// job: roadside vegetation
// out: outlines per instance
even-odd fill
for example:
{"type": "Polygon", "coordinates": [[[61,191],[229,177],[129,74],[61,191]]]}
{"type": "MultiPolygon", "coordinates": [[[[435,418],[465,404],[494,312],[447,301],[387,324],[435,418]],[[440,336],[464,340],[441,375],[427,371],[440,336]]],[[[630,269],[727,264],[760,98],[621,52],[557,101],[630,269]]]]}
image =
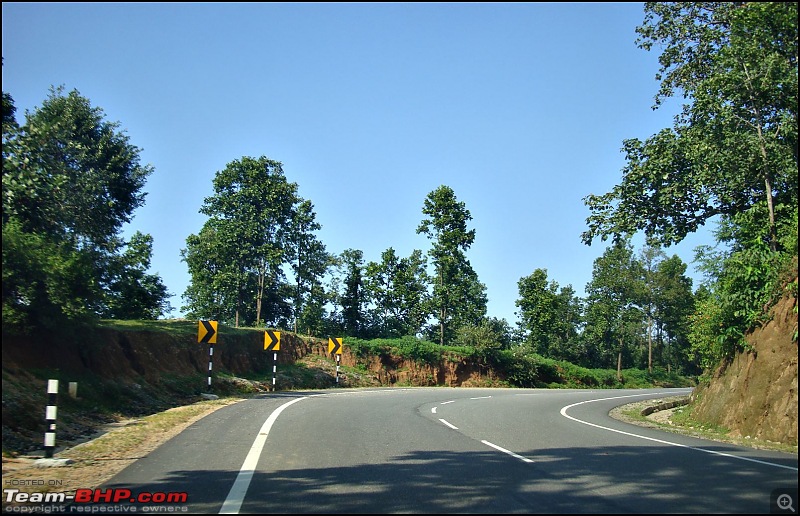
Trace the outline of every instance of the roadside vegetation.
{"type": "MultiPolygon", "coordinates": [[[[200,208],[207,221],[188,236],[181,254],[191,278],[180,307],[188,320],[218,320],[222,333],[270,328],[313,336],[343,335],[356,353],[373,354],[389,349],[415,360],[470,360],[505,372],[505,382],[519,387],[598,387],[686,385],[747,347],[744,334],[767,321],[770,306],[786,292],[797,295],[798,203],[797,2],[647,3],[636,43],[642,50],[662,49],[654,107],[677,95],[685,102],[673,125],[644,140],[624,140],[625,162],[619,184],[603,195],[587,194],[583,202],[590,212],[583,243],[609,242],[581,298],[573,285],[561,285],[531,258],[531,273],[518,279],[517,321],[500,320],[487,312],[487,291],[468,258],[477,237],[469,210],[448,185],[440,185],[421,200],[421,221],[409,220],[409,229],[428,238],[429,247],[401,256],[391,247],[371,258],[358,249],[327,250],[312,200],[302,198],[279,161],[263,156],[234,157],[213,179],[213,191],[200,208]],[[687,264],[665,250],[705,224],[716,224],[717,246],[696,249],[706,280],[697,287],[686,274],[687,264]],[[646,244],[637,250],[632,243],[635,235],[644,235],[646,244]]],[[[2,320],[4,332],[63,331],[80,324],[151,325],[152,331],[196,332],[195,322],[168,324],[158,321],[172,312],[171,297],[160,277],[150,272],[153,237],[140,231],[125,239],[121,230],[145,202],[145,180],[156,170],[139,162],[140,151],[120,127],[77,91],[55,86],[41,105],[18,120],[12,93],[3,92],[2,320]]]]}

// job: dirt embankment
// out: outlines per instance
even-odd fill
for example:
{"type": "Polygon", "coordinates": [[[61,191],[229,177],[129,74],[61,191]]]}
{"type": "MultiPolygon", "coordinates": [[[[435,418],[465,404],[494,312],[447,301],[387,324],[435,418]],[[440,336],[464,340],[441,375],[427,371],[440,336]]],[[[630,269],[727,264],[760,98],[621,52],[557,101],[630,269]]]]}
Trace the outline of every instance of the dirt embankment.
{"type": "MultiPolygon", "coordinates": [[[[41,448],[43,425],[43,408],[47,402],[45,374],[62,381],[62,392],[66,392],[67,382],[78,382],[78,398],[84,397],[99,405],[105,400],[113,400],[115,407],[126,406],[123,417],[137,417],[195,401],[206,391],[210,360],[216,377],[221,371],[231,375],[271,377],[273,370],[273,353],[263,351],[264,333],[259,331],[221,332],[213,354],[209,356],[209,345],[197,343],[196,335],[158,331],[121,331],[100,328],[80,335],[54,335],[32,339],[3,335],[3,449],[23,452],[41,448]]],[[[715,373],[709,384],[697,388],[693,395],[693,415],[702,421],[729,428],[732,434],[797,445],[797,342],[793,336],[797,330],[796,297],[784,298],[773,310],[773,319],[748,337],[753,349],[722,365],[715,373]]],[[[341,357],[340,365],[361,369],[365,374],[342,376],[336,384],[343,386],[494,386],[502,383],[502,376],[491,369],[471,363],[446,358],[433,365],[422,364],[389,355],[358,357],[345,345],[341,357]]],[[[277,360],[277,387],[280,391],[295,388],[321,388],[333,386],[334,361],[329,353],[327,340],[300,337],[283,332],[277,360]],[[295,364],[302,361],[315,364],[316,377],[313,384],[291,385],[292,379],[280,374],[281,364],[295,364]]],[[[109,416],[109,406],[93,406],[66,399],[71,419],[59,417],[59,443],[91,434],[109,416]]]]}
{"type": "Polygon", "coordinates": [[[798,328],[797,299],[793,296],[787,295],[773,307],[771,320],[747,336],[747,341],[753,349],[738,354],[731,360],[724,362],[715,370],[709,383],[698,386],[692,394],[693,416],[701,421],[729,429],[731,436],[749,437],[787,444],[798,445],[798,350],[795,336],[798,328]]]}
{"type": "MultiPolygon", "coordinates": [[[[139,417],[198,400],[203,393],[229,394],[245,389],[270,390],[275,353],[264,351],[264,331],[237,330],[226,334],[221,332],[211,354],[208,344],[198,343],[195,335],[152,331],[121,331],[100,327],[79,335],[53,335],[34,338],[4,335],[2,350],[3,372],[3,450],[24,452],[41,448],[44,408],[47,403],[46,377],[60,380],[58,439],[60,443],[78,440],[92,433],[98,424],[107,423],[114,417],[139,417]],[[78,382],[78,401],[66,397],[68,382],[78,382]],[[239,382],[239,377],[268,379],[261,382],[239,382]],[[208,387],[210,361],[213,389],[208,387]]],[[[434,365],[422,364],[385,354],[373,357],[356,357],[346,345],[340,356],[340,364],[367,373],[337,375],[334,358],[328,353],[328,340],[299,337],[285,331],[277,357],[277,389],[406,385],[423,386],[492,386],[498,377],[487,368],[466,362],[443,359],[434,365]],[[310,370],[309,376],[299,380],[281,372],[281,365],[301,363],[310,370]]]]}

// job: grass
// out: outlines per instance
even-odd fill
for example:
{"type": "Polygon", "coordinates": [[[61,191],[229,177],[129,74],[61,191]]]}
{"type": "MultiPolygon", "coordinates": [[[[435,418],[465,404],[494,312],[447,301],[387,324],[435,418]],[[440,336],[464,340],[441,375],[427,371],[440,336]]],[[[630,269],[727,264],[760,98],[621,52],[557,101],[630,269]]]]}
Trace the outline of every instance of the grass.
{"type": "MultiPolygon", "coordinates": [[[[757,439],[732,436],[729,429],[721,426],[701,423],[691,417],[692,407],[687,405],[676,408],[669,419],[670,423],[664,423],[642,415],[642,409],[652,404],[652,399],[648,402],[638,402],[620,407],[619,412],[630,423],[653,427],[670,432],[720,442],[728,443],[746,447],[784,452],[785,453],[798,454],[798,446],[757,439]]],[[[673,401],[681,397],[665,398],[664,401],[673,401]]]]}
{"type": "Polygon", "coordinates": [[[158,440],[161,436],[175,431],[175,428],[185,424],[205,415],[213,409],[239,401],[241,397],[231,397],[197,402],[190,405],[177,407],[158,413],[134,420],[123,426],[124,431],[111,431],[95,439],[68,449],[61,453],[58,457],[76,460],[101,460],[105,458],[130,457],[132,450],[138,450],[143,443],[149,440],[158,440]]]}

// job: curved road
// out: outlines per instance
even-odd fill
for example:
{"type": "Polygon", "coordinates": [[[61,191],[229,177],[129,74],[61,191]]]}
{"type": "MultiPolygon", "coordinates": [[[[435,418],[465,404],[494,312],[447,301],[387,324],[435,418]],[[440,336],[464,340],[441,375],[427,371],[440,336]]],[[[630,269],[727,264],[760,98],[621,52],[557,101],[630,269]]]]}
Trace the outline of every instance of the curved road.
{"type": "Polygon", "coordinates": [[[793,498],[780,500],[786,513],[797,509],[798,460],[796,455],[750,449],[634,426],[608,417],[611,408],[638,400],[690,393],[690,389],[594,390],[438,388],[340,389],[310,392],[274,393],[227,406],[203,418],[147,456],[122,471],[93,495],[99,503],[74,503],[75,509],[125,512],[262,513],[769,513],[780,493],[789,492],[793,498]],[[172,499],[175,503],[147,503],[172,499]]]}

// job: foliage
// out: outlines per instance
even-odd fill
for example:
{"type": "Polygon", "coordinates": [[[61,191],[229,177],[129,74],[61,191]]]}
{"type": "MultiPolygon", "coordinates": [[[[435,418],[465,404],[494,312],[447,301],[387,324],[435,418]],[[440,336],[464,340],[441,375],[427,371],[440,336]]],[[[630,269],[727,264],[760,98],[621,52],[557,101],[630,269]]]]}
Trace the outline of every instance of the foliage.
{"type": "Polygon", "coordinates": [[[109,291],[113,294],[99,314],[103,318],[132,319],[158,319],[162,314],[171,312],[171,306],[167,299],[171,296],[158,275],[146,273],[150,266],[150,259],[152,254],[153,238],[138,231],[132,236],[124,253],[109,261],[106,272],[109,278],[109,291]]]}
{"type": "Polygon", "coordinates": [[[319,306],[310,305],[305,313],[303,309],[312,289],[322,289],[320,276],[327,267],[329,258],[313,233],[320,227],[314,220],[313,206],[297,194],[298,184],[287,181],[280,162],[262,156],[258,158],[244,157],[230,163],[214,177],[214,194],[206,199],[200,211],[209,217],[198,234],[187,237],[187,247],[181,251],[182,258],[187,264],[192,280],[183,297],[188,318],[212,318],[235,325],[265,324],[275,327],[291,327],[292,321],[302,317],[304,325],[311,326],[319,315],[319,306]],[[293,288],[286,277],[286,267],[294,271],[295,283],[293,288]]]}
{"type": "Polygon", "coordinates": [[[466,349],[484,364],[491,364],[496,362],[499,352],[508,346],[502,322],[491,318],[486,318],[478,325],[470,324],[461,326],[457,331],[452,345],[466,349]]]}
{"type": "Polygon", "coordinates": [[[398,357],[417,361],[428,364],[434,364],[441,360],[445,352],[456,349],[448,346],[443,347],[429,341],[418,339],[413,336],[405,336],[397,339],[387,339],[381,338],[368,340],[353,338],[347,338],[345,342],[359,356],[379,355],[390,353],[398,357]]]}
{"type": "Polygon", "coordinates": [[[119,123],[106,122],[102,109],[93,106],[75,90],[67,93],[61,87],[53,88],[41,106],[27,113],[23,125],[16,124],[12,97],[3,93],[3,262],[4,274],[3,301],[4,321],[26,327],[38,325],[54,327],[68,320],[107,317],[157,317],[169,310],[169,294],[158,276],[148,273],[152,239],[138,232],[127,244],[120,236],[123,225],[131,221],[133,211],[144,204],[145,195],[141,191],[153,167],[140,165],[139,150],[119,128],[119,123]]]}
{"type": "Polygon", "coordinates": [[[432,297],[430,301],[431,309],[438,321],[438,328],[432,328],[432,333],[438,331],[440,345],[450,343],[457,328],[466,324],[477,324],[485,316],[487,300],[484,285],[480,282],[465,254],[475,240],[475,229],[467,230],[467,224],[472,218],[464,203],[457,200],[454,192],[450,187],[441,186],[426,196],[422,210],[425,217],[417,228],[417,233],[426,235],[434,244],[429,252],[435,271],[432,297]]]}
{"type": "Polygon", "coordinates": [[[515,304],[519,309],[519,317],[518,326],[523,337],[533,350],[541,355],[557,359],[576,360],[581,354],[578,342],[578,331],[581,325],[582,307],[571,286],[560,288],[557,282],[547,280],[547,270],[537,268],[531,275],[521,278],[518,283],[519,297],[515,304]]]}
{"type": "Polygon", "coordinates": [[[668,245],[678,242],[716,215],[733,216],[763,201],[770,208],[760,223],[769,230],[771,249],[775,250],[776,231],[774,206],[797,204],[797,3],[741,3],[647,2],[645,23],[637,29],[640,47],[648,50],[657,45],[664,47],[658,79],[663,80],[655,103],[673,95],[675,89],[682,90],[687,101],[672,130],[666,129],[646,141],[626,140],[624,146],[627,161],[622,182],[606,195],[589,195],[584,199],[593,214],[587,219],[589,230],[582,235],[588,245],[595,238],[644,231],[647,236],[668,245]]]}
{"type": "Polygon", "coordinates": [[[292,268],[295,278],[295,295],[293,300],[295,333],[301,328],[309,334],[322,334],[325,330],[325,306],[329,296],[324,290],[322,279],[333,261],[333,257],[327,252],[324,245],[313,232],[321,230],[321,225],[317,222],[312,203],[305,199],[298,206],[292,217],[290,241],[292,253],[292,268]]]}
{"type": "Polygon", "coordinates": [[[599,361],[590,365],[601,367],[611,367],[615,363],[620,371],[624,363],[628,364],[634,363],[633,354],[640,344],[644,326],[644,314],[642,310],[645,300],[644,292],[643,267],[633,254],[633,249],[628,240],[618,240],[603,253],[594,263],[592,279],[586,288],[587,294],[587,317],[584,337],[595,349],[594,353],[599,361]]]}
{"type": "MultiPolygon", "coordinates": [[[[639,46],[644,49],[661,48],[658,92],[654,108],[679,91],[686,101],[672,128],[662,130],[644,141],[629,139],[622,144],[627,160],[621,183],[604,195],[589,195],[583,199],[592,213],[587,219],[588,230],[582,234],[584,243],[643,231],[649,242],[672,245],[711,220],[720,225],[715,237],[729,250],[697,249],[702,269],[707,273],[715,307],[707,297],[699,304],[688,333],[680,329],[681,313],[668,314],[673,328],[687,336],[691,350],[681,343],[678,355],[693,356],[705,364],[745,348],[744,333],[763,321],[769,306],[776,299],[797,252],[798,161],[797,156],[797,20],[797,2],[647,2],[644,23],[637,29],[639,46]]],[[[680,312],[691,312],[689,303],[680,303],[680,312]]]]}
{"type": "Polygon", "coordinates": [[[343,292],[338,297],[338,303],[341,308],[341,329],[346,334],[361,338],[369,336],[372,324],[368,308],[370,301],[370,293],[365,284],[363,251],[347,248],[339,257],[338,263],[343,275],[343,292]]]}
{"type": "Polygon", "coordinates": [[[429,316],[428,305],[430,298],[428,291],[429,278],[426,271],[426,260],[420,250],[414,250],[408,258],[399,258],[391,247],[382,253],[380,262],[370,262],[366,265],[365,274],[366,286],[375,304],[376,333],[385,337],[399,337],[405,335],[415,335],[423,329],[423,325],[429,316]]]}

